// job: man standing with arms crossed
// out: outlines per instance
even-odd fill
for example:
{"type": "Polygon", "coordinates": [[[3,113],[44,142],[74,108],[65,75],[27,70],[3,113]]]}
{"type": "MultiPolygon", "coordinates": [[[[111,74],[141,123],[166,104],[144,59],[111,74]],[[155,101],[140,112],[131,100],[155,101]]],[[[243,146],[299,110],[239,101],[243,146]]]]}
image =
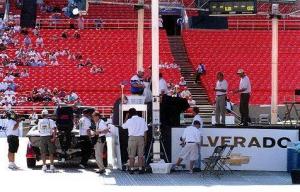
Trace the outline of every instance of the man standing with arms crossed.
{"type": "Polygon", "coordinates": [[[83,111],[83,116],[80,118],[79,123],[79,130],[81,146],[81,161],[79,165],[80,167],[84,169],[87,165],[87,163],[91,155],[92,145],[90,137],[91,137],[91,131],[90,126],[91,128],[91,122],[88,110],[86,109],[84,110],[83,111]]]}
{"type": "Polygon", "coordinates": [[[240,80],[239,89],[236,90],[235,93],[240,93],[240,107],[241,121],[241,125],[248,126],[249,121],[250,123],[249,112],[249,103],[251,91],[251,86],[250,81],[248,77],[245,73],[243,69],[239,69],[237,72],[241,79],[240,80]]]}
{"type": "Polygon", "coordinates": [[[49,154],[50,164],[50,169],[51,171],[55,171],[54,162],[54,155],[56,151],[55,141],[56,139],[56,125],[54,121],[48,118],[48,112],[47,110],[43,110],[42,113],[42,119],[39,120],[38,124],[38,128],[40,135],[40,149],[43,163],[42,170],[43,171],[45,172],[47,170],[46,159],[46,155],[49,154]]]}
{"type": "Polygon", "coordinates": [[[138,116],[135,108],[131,108],[125,118],[126,122],[122,125],[123,129],[128,129],[128,137],[129,135],[128,144],[129,168],[129,173],[132,174],[134,173],[134,164],[136,155],[138,155],[139,174],[143,174],[144,172],[143,167],[144,169],[144,150],[145,144],[147,140],[147,131],[148,129],[147,124],[144,118],[138,116]]]}
{"type": "Polygon", "coordinates": [[[226,102],[226,96],[228,87],[228,83],[227,82],[224,78],[224,74],[222,72],[218,72],[217,75],[217,81],[215,89],[216,93],[216,124],[219,125],[220,125],[220,115],[222,118],[222,125],[225,125],[225,118],[226,106],[225,108],[226,102]]]}

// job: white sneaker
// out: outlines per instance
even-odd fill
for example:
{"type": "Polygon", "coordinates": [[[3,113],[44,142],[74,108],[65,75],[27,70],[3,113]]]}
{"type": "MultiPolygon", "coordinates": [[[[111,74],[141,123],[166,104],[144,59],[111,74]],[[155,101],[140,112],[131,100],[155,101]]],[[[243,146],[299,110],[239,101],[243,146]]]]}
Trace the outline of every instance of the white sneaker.
{"type": "Polygon", "coordinates": [[[14,163],[10,162],[8,166],[9,169],[15,170],[16,168],[14,163]]]}
{"type": "Polygon", "coordinates": [[[46,172],[47,170],[47,165],[43,165],[42,167],[42,171],[46,172]]]}
{"type": "Polygon", "coordinates": [[[14,162],[13,165],[15,169],[20,169],[14,162]]]}

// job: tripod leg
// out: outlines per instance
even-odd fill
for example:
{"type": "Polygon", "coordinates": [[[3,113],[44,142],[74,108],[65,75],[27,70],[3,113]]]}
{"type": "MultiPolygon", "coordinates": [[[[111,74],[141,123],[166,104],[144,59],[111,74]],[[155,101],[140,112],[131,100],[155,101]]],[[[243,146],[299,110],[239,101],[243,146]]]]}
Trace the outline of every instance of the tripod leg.
{"type": "Polygon", "coordinates": [[[164,145],[162,141],[159,142],[161,143],[164,153],[165,156],[166,158],[168,164],[170,162],[167,155],[164,145]]]}
{"type": "Polygon", "coordinates": [[[150,155],[153,145],[153,140],[152,138],[149,148],[146,159],[146,163],[147,165],[150,155]]]}

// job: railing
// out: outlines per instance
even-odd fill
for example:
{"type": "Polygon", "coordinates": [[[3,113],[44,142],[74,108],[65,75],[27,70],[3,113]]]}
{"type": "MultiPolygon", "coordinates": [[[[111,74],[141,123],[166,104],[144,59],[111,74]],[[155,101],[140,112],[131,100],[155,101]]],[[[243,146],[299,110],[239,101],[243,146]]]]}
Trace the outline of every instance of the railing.
{"type": "MultiPolygon", "coordinates": [[[[101,19],[101,23],[99,20],[95,19],[85,19],[82,25],[84,29],[101,29],[105,28],[114,29],[124,29],[124,28],[128,29],[133,28],[133,29],[137,28],[138,24],[138,20],[136,19],[101,19]]],[[[72,28],[80,28],[81,23],[78,23],[78,20],[62,19],[37,19],[36,24],[41,28],[61,29],[72,28]]],[[[150,28],[151,26],[151,20],[148,19],[144,21],[144,27],[146,28],[150,28]]]]}
{"type": "MultiPolygon", "coordinates": [[[[270,20],[264,19],[266,20],[252,20],[244,19],[246,20],[233,19],[229,18],[228,21],[228,25],[229,29],[240,30],[271,30],[272,28],[272,21],[270,20]]],[[[300,28],[300,19],[298,20],[279,20],[279,30],[299,30],[300,28]]]]}
{"type": "MultiPolygon", "coordinates": [[[[56,109],[57,106],[14,106],[13,108],[12,106],[12,110],[18,113],[27,114],[31,114],[32,110],[33,110],[38,113],[45,109],[52,112],[56,109]]],[[[84,106],[86,107],[90,107],[94,108],[101,113],[102,116],[108,117],[112,115],[112,112],[113,106],[84,106]]]]}

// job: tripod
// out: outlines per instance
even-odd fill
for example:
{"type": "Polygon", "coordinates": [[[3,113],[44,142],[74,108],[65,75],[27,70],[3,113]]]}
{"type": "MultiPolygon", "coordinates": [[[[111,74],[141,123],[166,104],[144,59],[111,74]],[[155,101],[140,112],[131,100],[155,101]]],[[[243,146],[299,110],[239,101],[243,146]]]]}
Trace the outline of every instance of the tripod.
{"type": "MultiPolygon", "coordinates": [[[[153,144],[155,140],[155,139],[153,136],[152,138],[149,149],[147,155],[146,160],[146,164],[147,164],[151,154],[152,155],[154,154],[151,152],[153,148],[153,144]]],[[[163,151],[163,155],[165,156],[167,163],[169,163],[169,161],[164,145],[159,135],[159,140],[160,144],[162,147],[163,151]]]]}

